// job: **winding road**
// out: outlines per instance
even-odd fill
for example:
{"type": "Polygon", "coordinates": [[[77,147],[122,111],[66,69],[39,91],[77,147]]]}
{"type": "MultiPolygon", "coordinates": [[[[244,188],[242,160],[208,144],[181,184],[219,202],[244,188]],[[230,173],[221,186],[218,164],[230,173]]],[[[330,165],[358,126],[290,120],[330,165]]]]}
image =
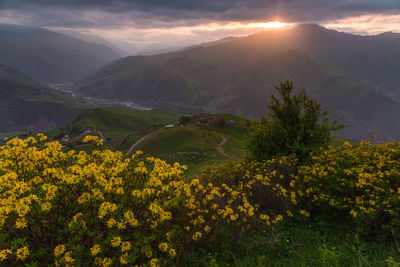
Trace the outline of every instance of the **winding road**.
{"type": "Polygon", "coordinates": [[[163,127],[155,131],[149,133],[145,135],[138,140],[130,147],[128,151],[125,155],[125,157],[129,156],[138,145],[147,139],[157,135],[165,129],[167,127],[163,127]]]}
{"type": "Polygon", "coordinates": [[[242,160],[239,157],[232,155],[227,154],[224,149],[223,146],[228,140],[227,136],[221,135],[222,139],[222,141],[218,144],[217,149],[220,154],[228,158],[235,160],[242,160]]]}

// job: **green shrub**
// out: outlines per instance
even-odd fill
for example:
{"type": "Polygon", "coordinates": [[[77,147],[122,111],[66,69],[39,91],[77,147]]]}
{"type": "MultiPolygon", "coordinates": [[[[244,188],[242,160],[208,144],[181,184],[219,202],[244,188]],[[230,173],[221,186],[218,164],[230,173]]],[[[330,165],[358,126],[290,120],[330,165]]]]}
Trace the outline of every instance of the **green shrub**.
{"type": "Polygon", "coordinates": [[[327,112],[322,112],[320,104],[316,101],[308,98],[304,90],[297,94],[292,94],[293,86],[292,82],[286,82],[275,88],[278,92],[279,98],[272,94],[272,102],[268,105],[269,111],[269,118],[263,117],[260,122],[256,127],[248,143],[248,148],[252,157],[259,161],[270,159],[278,156],[295,154],[299,161],[302,162],[309,157],[310,152],[316,152],[322,146],[328,144],[331,131],[339,129],[335,122],[331,124],[327,117],[327,112]]]}

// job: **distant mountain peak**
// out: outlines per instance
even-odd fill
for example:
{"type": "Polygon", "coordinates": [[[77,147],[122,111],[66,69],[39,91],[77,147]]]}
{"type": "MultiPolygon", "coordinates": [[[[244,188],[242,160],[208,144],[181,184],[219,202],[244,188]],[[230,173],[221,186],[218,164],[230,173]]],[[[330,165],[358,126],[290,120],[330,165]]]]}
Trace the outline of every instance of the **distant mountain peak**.
{"type": "Polygon", "coordinates": [[[394,37],[397,38],[395,37],[400,37],[400,33],[397,33],[390,31],[386,32],[384,32],[380,34],[376,35],[377,36],[392,38],[394,37]]]}

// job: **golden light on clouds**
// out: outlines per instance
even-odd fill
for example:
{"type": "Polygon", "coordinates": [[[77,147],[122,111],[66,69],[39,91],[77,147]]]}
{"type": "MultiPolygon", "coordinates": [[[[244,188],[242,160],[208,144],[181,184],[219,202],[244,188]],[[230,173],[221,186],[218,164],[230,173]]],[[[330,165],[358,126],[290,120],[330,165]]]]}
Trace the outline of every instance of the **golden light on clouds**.
{"type": "Polygon", "coordinates": [[[400,14],[387,15],[371,14],[370,15],[356,16],[328,22],[322,24],[324,27],[341,31],[359,34],[364,34],[371,35],[378,34],[384,32],[391,31],[396,32],[400,32],[400,14]]]}
{"type": "Polygon", "coordinates": [[[273,22],[268,22],[254,23],[248,24],[247,27],[252,28],[282,28],[293,25],[288,23],[277,21],[271,21],[273,22]]]}

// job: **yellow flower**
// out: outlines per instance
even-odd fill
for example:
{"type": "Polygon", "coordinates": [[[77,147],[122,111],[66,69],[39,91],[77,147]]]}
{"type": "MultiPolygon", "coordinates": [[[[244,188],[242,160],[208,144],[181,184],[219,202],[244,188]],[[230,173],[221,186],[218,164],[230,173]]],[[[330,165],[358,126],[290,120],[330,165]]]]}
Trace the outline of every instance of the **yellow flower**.
{"type": "Polygon", "coordinates": [[[116,247],[120,246],[121,242],[122,242],[120,237],[118,236],[114,237],[111,241],[111,246],[116,247]]]}
{"type": "Polygon", "coordinates": [[[120,262],[123,266],[124,265],[128,264],[127,258],[128,254],[126,253],[121,256],[120,257],[120,262]]]}
{"type": "Polygon", "coordinates": [[[130,250],[131,248],[131,243],[128,241],[124,241],[123,243],[122,241],[121,250],[123,252],[125,252],[130,250]]]}
{"type": "Polygon", "coordinates": [[[66,252],[64,256],[64,258],[65,262],[69,263],[73,263],[74,261],[74,260],[71,256],[72,252],[70,251],[68,252],[66,252]]]}
{"type": "Polygon", "coordinates": [[[97,244],[95,245],[90,249],[91,251],[91,255],[94,256],[98,255],[101,251],[100,245],[97,244]]]}
{"type": "Polygon", "coordinates": [[[300,212],[303,216],[308,217],[310,216],[310,213],[304,210],[300,210],[300,212]]]}
{"type": "Polygon", "coordinates": [[[18,218],[15,223],[15,227],[18,229],[22,229],[26,227],[27,227],[27,223],[25,218],[18,218]]]}
{"type": "Polygon", "coordinates": [[[107,257],[103,259],[101,263],[101,264],[103,267],[107,267],[112,265],[112,259],[111,259],[107,257]]]}
{"type": "Polygon", "coordinates": [[[86,135],[82,141],[82,142],[86,143],[91,142],[95,144],[96,146],[100,146],[103,145],[103,140],[100,138],[96,136],[87,135],[87,137],[86,135]]]}
{"type": "Polygon", "coordinates": [[[100,218],[104,218],[107,214],[113,212],[117,209],[117,205],[114,203],[107,202],[103,202],[100,206],[98,213],[98,217],[100,218]]]}
{"type": "Polygon", "coordinates": [[[38,133],[37,135],[39,139],[40,142],[43,142],[47,140],[47,136],[46,136],[42,133],[38,133]]]}
{"type": "Polygon", "coordinates": [[[169,256],[172,258],[174,258],[176,254],[176,251],[175,250],[171,248],[169,251],[169,256]]]}
{"type": "Polygon", "coordinates": [[[154,258],[152,260],[151,258],[150,265],[149,263],[150,267],[158,267],[159,266],[158,261],[158,259],[154,258]]]}
{"type": "Polygon", "coordinates": [[[158,246],[158,248],[161,250],[159,251],[166,252],[168,249],[168,244],[164,242],[165,243],[160,243],[158,246]]]}
{"type": "Polygon", "coordinates": [[[18,259],[22,260],[22,261],[26,259],[26,258],[29,254],[29,250],[27,246],[24,247],[20,248],[19,248],[16,253],[18,259]]]}
{"type": "Polygon", "coordinates": [[[117,223],[115,219],[114,218],[110,218],[107,222],[107,227],[110,228],[111,228],[117,223]]]}
{"type": "Polygon", "coordinates": [[[48,211],[50,210],[52,205],[51,204],[50,202],[44,202],[41,206],[41,210],[44,211],[48,211]]]}
{"type": "Polygon", "coordinates": [[[357,216],[357,212],[353,210],[351,210],[350,213],[354,218],[357,216]]]}
{"type": "Polygon", "coordinates": [[[12,254],[12,251],[9,249],[2,249],[4,250],[0,250],[0,262],[5,260],[7,259],[7,255],[10,254],[12,254]]]}
{"type": "Polygon", "coordinates": [[[198,241],[202,236],[202,233],[198,232],[196,232],[192,237],[192,238],[194,241],[198,241]]]}
{"type": "Polygon", "coordinates": [[[151,250],[149,252],[148,250],[145,254],[147,258],[151,258],[153,254],[151,250]]]}
{"type": "Polygon", "coordinates": [[[57,257],[61,255],[65,252],[65,247],[62,243],[61,245],[56,246],[54,250],[54,256],[57,257]]]}

